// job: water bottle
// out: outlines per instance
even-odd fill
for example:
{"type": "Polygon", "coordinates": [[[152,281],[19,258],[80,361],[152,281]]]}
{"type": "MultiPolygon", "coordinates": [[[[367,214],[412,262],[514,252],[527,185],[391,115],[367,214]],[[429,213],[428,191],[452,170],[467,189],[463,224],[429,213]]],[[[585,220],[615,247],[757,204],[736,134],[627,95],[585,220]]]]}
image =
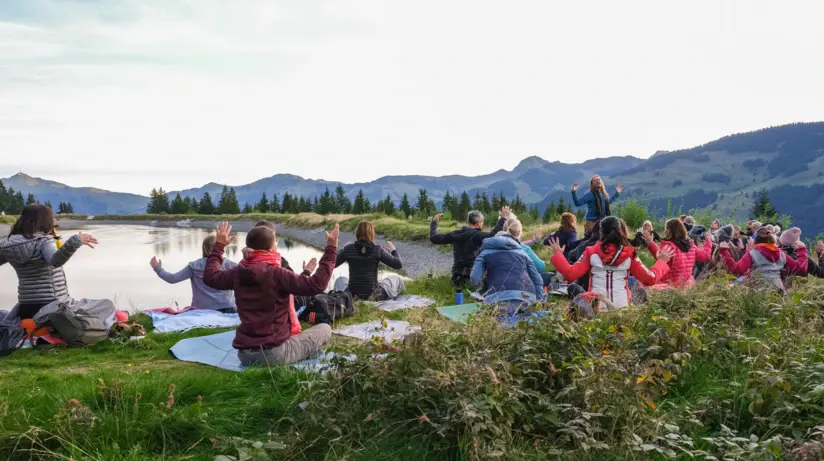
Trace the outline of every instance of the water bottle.
{"type": "Polygon", "coordinates": [[[456,305],[459,305],[463,304],[464,298],[464,294],[462,290],[457,290],[455,295],[455,299],[456,305]]]}

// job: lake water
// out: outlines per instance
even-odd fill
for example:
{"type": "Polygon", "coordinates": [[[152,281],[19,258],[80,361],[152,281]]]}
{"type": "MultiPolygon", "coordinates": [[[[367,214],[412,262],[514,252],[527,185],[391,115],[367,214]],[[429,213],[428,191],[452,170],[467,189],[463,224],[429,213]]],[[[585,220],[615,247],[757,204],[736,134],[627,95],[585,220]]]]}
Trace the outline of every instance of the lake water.
{"type": "MultiPolygon", "coordinates": [[[[78,250],[64,267],[68,281],[69,293],[75,298],[105,298],[114,300],[118,309],[136,311],[152,308],[174,306],[187,307],[191,300],[191,287],[188,281],[173,285],[160,280],[148,263],[154,255],[162,260],[164,270],[175,272],[185,267],[188,262],[200,258],[202,240],[211,232],[204,229],[117,225],[85,226],[84,231],[96,237],[100,243],[95,249],[84,247],[78,250]]],[[[301,271],[303,261],[321,257],[322,251],[281,237],[279,241],[279,251],[296,271],[301,271]]],[[[0,267],[0,309],[11,309],[17,301],[17,277],[12,267],[7,264],[0,267]]],[[[235,243],[227,248],[227,257],[238,263],[242,257],[240,252],[247,233],[239,232],[235,243]]],[[[335,270],[330,286],[338,276],[348,276],[348,269],[345,264],[335,270]]],[[[75,232],[66,232],[62,237],[66,239],[75,232]]]]}

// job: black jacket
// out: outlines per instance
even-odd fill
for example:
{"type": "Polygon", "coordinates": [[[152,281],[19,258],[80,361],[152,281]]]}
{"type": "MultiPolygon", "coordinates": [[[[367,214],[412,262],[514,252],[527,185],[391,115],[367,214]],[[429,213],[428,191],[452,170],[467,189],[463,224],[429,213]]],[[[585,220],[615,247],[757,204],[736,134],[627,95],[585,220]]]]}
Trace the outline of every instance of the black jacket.
{"type": "Polygon", "coordinates": [[[396,270],[402,269],[402,262],[396,249],[390,253],[373,242],[366,240],[359,240],[344,247],[338,254],[336,260],[336,268],[345,263],[349,264],[349,281],[348,290],[355,297],[359,299],[371,299],[377,294],[378,282],[378,268],[381,262],[396,270]]]}
{"type": "Polygon", "coordinates": [[[453,249],[453,262],[452,273],[455,275],[462,275],[468,277],[471,271],[478,253],[485,239],[493,237],[502,230],[506,220],[500,217],[495,227],[489,232],[485,232],[478,229],[466,226],[458,230],[453,231],[446,234],[439,234],[437,231],[438,223],[433,220],[430,225],[430,242],[438,245],[451,244],[453,249]]]}
{"type": "MultiPolygon", "coordinates": [[[[818,257],[818,263],[816,263],[815,251],[810,251],[808,257],[808,264],[806,274],[797,274],[800,276],[810,275],[819,278],[824,278],[824,267],[822,267],[822,258],[818,257]]],[[[793,259],[797,260],[798,258],[796,248],[791,246],[781,246],[780,249],[793,259]]],[[[782,278],[786,278],[786,269],[782,269],[782,278]]]]}
{"type": "MultiPolygon", "coordinates": [[[[632,246],[637,248],[646,246],[646,242],[644,241],[642,232],[636,232],[635,236],[630,242],[632,246]]],[[[653,232],[653,241],[657,243],[661,243],[661,237],[657,232],[653,232]]]]}

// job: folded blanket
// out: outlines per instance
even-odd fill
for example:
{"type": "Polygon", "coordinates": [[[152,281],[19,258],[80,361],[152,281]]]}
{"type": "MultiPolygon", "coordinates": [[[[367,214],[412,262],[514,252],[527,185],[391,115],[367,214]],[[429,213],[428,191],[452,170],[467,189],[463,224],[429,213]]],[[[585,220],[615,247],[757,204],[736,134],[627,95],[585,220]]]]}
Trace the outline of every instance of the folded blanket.
{"type": "Polygon", "coordinates": [[[212,328],[235,327],[241,324],[238,313],[226,314],[211,310],[190,310],[174,315],[151,311],[144,311],[152,319],[155,331],[160,333],[185,331],[196,328],[212,328]]]}
{"type": "Polygon", "coordinates": [[[380,337],[386,342],[390,343],[397,340],[400,341],[409,334],[420,330],[420,327],[411,325],[404,321],[389,320],[387,321],[375,321],[366,323],[351,325],[333,330],[335,334],[361,339],[367,341],[375,337],[380,337]]]}
{"type": "Polygon", "coordinates": [[[391,312],[391,311],[414,308],[423,308],[431,306],[436,303],[434,299],[426,298],[416,295],[404,295],[392,300],[382,301],[377,304],[378,308],[384,311],[391,312]]]}

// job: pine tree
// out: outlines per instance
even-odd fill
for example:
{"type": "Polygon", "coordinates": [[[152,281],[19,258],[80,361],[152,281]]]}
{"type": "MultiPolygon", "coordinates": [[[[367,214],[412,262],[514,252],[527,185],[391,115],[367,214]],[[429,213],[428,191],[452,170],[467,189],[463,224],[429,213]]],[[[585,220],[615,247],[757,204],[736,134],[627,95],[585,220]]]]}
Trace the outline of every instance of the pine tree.
{"type": "MultiPolygon", "coordinates": [[[[502,206],[500,199],[495,193],[493,193],[492,198],[491,204],[491,208],[493,210],[499,210],[503,207],[502,206]]],[[[486,213],[484,214],[488,214],[490,213],[486,213]]]]}
{"type": "Polygon", "coordinates": [[[205,192],[199,204],[198,211],[201,214],[206,215],[210,215],[217,214],[217,210],[213,201],[209,193],[205,192]]]}
{"type": "Polygon", "coordinates": [[[346,196],[343,186],[339,184],[335,190],[335,200],[337,207],[339,213],[347,214],[351,213],[352,209],[352,203],[350,199],[346,196]]]}
{"type": "Polygon", "coordinates": [[[286,214],[294,214],[295,204],[293,205],[294,199],[288,192],[284,192],[283,199],[281,206],[282,212],[286,214]]]}
{"type": "Polygon", "coordinates": [[[564,198],[560,196],[558,203],[556,207],[556,215],[560,217],[565,211],[566,213],[566,206],[564,202],[564,198]]]}
{"type": "Polygon", "coordinates": [[[774,209],[770,203],[766,189],[762,189],[751,211],[751,218],[766,221],[776,221],[779,213],[774,209]]]}
{"type": "Polygon", "coordinates": [[[300,208],[300,212],[312,212],[312,201],[308,198],[301,197],[301,198],[303,202],[302,206],[300,208]]]}
{"type": "Polygon", "coordinates": [[[170,212],[173,214],[187,214],[188,210],[185,205],[186,204],[178,192],[175,197],[172,201],[170,207],[170,212]]]}
{"type": "Polygon", "coordinates": [[[333,197],[330,191],[327,186],[324,192],[321,196],[318,203],[319,213],[325,215],[336,213],[340,212],[339,204],[335,197],[333,197]]]}
{"type": "Polygon", "coordinates": [[[458,220],[462,220],[466,218],[472,207],[469,194],[464,190],[461,195],[460,200],[458,206],[458,216],[453,216],[458,220]]]}
{"type": "Polygon", "coordinates": [[[217,214],[239,214],[241,210],[234,189],[224,185],[218,202],[217,209],[217,214]]]}
{"type": "Polygon", "coordinates": [[[66,205],[66,213],[69,214],[73,214],[74,212],[74,210],[72,204],[69,202],[67,202],[66,205]]]}
{"type": "Polygon", "coordinates": [[[400,202],[399,209],[404,215],[407,218],[413,214],[413,210],[410,203],[407,193],[404,193],[400,202]]]}
{"type": "Polygon", "coordinates": [[[186,206],[187,213],[192,214],[197,214],[198,212],[198,204],[196,199],[188,196],[184,199],[185,208],[186,206]]]}
{"type": "MultiPolygon", "coordinates": [[[[509,205],[509,201],[507,199],[504,195],[503,191],[501,191],[500,194],[499,199],[500,207],[508,206],[509,205]]],[[[497,209],[496,207],[494,211],[498,211],[498,207],[497,209]]]]}
{"type": "Polygon", "coordinates": [[[270,203],[268,199],[265,191],[264,191],[260,200],[256,205],[256,210],[260,213],[268,213],[270,210],[270,203]]]}
{"type": "Polygon", "coordinates": [[[482,192],[482,209],[478,210],[481,211],[484,215],[488,215],[492,213],[492,209],[493,209],[486,192],[484,192],[486,191],[482,192]]]}
{"type": "Polygon", "coordinates": [[[357,215],[361,214],[365,214],[371,211],[371,205],[368,199],[366,198],[362,189],[359,189],[358,193],[355,198],[352,208],[352,213],[357,215]]]}
{"type": "Polygon", "coordinates": [[[0,182],[0,211],[7,211],[7,209],[9,201],[6,188],[1,179],[0,182]]]}
{"type": "Polygon", "coordinates": [[[389,194],[388,193],[383,203],[383,213],[387,214],[388,215],[392,215],[395,211],[395,206],[389,194]]]}
{"type": "Polygon", "coordinates": [[[529,214],[533,221],[533,222],[537,222],[541,220],[541,217],[539,209],[538,209],[537,205],[532,205],[532,206],[529,211],[529,214]]]}
{"type": "Polygon", "coordinates": [[[473,203],[472,204],[472,208],[475,210],[483,211],[483,204],[482,197],[480,191],[476,191],[476,192],[473,203]]]}
{"type": "Polygon", "coordinates": [[[272,198],[270,202],[270,211],[273,213],[281,213],[282,211],[280,203],[277,194],[273,194],[272,198]]]}
{"type": "Polygon", "coordinates": [[[32,193],[28,193],[25,204],[28,206],[29,205],[33,205],[37,204],[37,202],[34,195],[32,193]]]}
{"type": "Polygon", "coordinates": [[[168,194],[162,188],[158,189],[152,189],[150,196],[150,202],[147,208],[147,213],[152,214],[164,214],[169,213],[170,209],[168,194]]]}
{"type": "Polygon", "coordinates": [[[44,204],[46,206],[53,209],[53,207],[50,201],[47,200],[44,204]]]}
{"type": "Polygon", "coordinates": [[[542,220],[544,224],[552,223],[557,215],[557,208],[556,203],[552,202],[548,203],[545,209],[542,220]]]}
{"type": "MultiPolygon", "coordinates": [[[[458,206],[459,204],[457,198],[452,195],[450,191],[446,191],[443,200],[442,208],[444,213],[449,213],[453,218],[458,219],[458,206]]],[[[428,197],[426,200],[428,201],[428,197]]]]}
{"type": "Polygon", "coordinates": [[[242,212],[244,214],[250,214],[254,212],[254,210],[252,206],[247,202],[246,202],[243,207],[242,212]]]}
{"type": "Polygon", "coordinates": [[[516,215],[520,215],[526,212],[527,208],[521,198],[519,194],[516,194],[516,196],[513,200],[511,206],[512,210],[516,215]]]}
{"type": "Polygon", "coordinates": [[[419,189],[419,196],[416,204],[416,208],[422,216],[429,216],[435,213],[433,202],[429,198],[428,194],[426,189],[421,188],[423,189],[419,189]]]}

